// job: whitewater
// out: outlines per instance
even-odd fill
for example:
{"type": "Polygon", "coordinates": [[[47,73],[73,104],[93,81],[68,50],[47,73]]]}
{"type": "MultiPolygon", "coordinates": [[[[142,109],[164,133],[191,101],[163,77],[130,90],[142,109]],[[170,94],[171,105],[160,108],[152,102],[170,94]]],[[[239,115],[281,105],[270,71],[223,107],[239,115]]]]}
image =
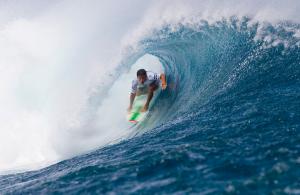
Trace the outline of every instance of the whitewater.
{"type": "Polygon", "coordinates": [[[188,193],[211,194],[243,194],[247,193],[300,194],[300,135],[300,21],[299,17],[300,3],[296,1],[191,1],[141,1],[137,0],[117,1],[59,1],[43,2],[32,0],[26,2],[0,1],[0,193],[115,193],[184,194],[188,193]],[[131,83],[138,68],[167,73],[168,89],[160,93],[143,125],[133,126],[126,121],[126,110],[128,106],[131,83]]]}

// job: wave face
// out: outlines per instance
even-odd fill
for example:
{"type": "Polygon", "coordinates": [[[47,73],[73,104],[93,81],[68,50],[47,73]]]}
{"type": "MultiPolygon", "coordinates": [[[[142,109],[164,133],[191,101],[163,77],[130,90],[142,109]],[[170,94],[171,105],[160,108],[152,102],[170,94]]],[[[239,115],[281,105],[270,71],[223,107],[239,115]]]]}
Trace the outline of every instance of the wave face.
{"type": "MultiPolygon", "coordinates": [[[[134,61],[146,53],[153,55],[159,58],[167,74],[169,85],[168,90],[161,93],[152,110],[152,114],[145,122],[145,133],[81,156],[67,160],[40,170],[0,177],[0,193],[108,193],[112,192],[119,193],[201,193],[205,194],[254,192],[259,193],[299,193],[300,134],[300,60],[299,37],[294,33],[300,30],[299,25],[287,22],[275,25],[264,23],[254,22],[249,18],[232,17],[211,23],[203,20],[193,25],[178,24],[175,29],[171,26],[165,25],[140,41],[136,52],[123,61],[134,61]]],[[[122,65],[130,68],[132,63],[122,65]]],[[[135,129],[136,134],[141,129],[135,129]]]]}

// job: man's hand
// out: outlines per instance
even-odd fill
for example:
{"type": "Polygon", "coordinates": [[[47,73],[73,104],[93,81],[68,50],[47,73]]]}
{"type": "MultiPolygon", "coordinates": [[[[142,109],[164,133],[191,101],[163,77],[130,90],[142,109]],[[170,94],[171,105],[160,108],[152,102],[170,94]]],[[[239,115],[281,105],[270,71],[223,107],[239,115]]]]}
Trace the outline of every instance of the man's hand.
{"type": "Polygon", "coordinates": [[[166,77],[164,73],[163,73],[160,75],[161,85],[162,90],[165,90],[167,86],[167,84],[166,77]]]}
{"type": "Polygon", "coordinates": [[[141,112],[146,112],[148,110],[148,106],[150,105],[146,104],[145,104],[143,108],[142,107],[141,112]]]}
{"type": "Polygon", "coordinates": [[[127,110],[128,114],[131,110],[132,108],[132,106],[129,106],[127,110]]]}

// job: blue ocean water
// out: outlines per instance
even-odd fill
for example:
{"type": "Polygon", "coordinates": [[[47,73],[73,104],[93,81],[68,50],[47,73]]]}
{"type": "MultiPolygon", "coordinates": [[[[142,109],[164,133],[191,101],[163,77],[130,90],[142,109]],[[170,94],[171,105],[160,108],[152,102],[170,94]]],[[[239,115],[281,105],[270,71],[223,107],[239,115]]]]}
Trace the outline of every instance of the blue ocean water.
{"type": "Polygon", "coordinates": [[[191,193],[202,194],[300,194],[300,59],[299,39],[292,30],[300,30],[300,25],[286,22],[277,25],[256,23],[246,17],[240,19],[234,17],[211,24],[204,20],[193,26],[179,25],[176,30],[167,25],[140,41],[138,51],[132,55],[137,59],[145,54],[151,54],[159,58],[166,71],[169,85],[168,89],[161,93],[152,110],[150,115],[142,125],[134,130],[135,134],[127,139],[86,154],[75,157],[36,171],[0,176],[0,194],[7,194],[76,193],[121,194],[187,194],[191,193]]]}

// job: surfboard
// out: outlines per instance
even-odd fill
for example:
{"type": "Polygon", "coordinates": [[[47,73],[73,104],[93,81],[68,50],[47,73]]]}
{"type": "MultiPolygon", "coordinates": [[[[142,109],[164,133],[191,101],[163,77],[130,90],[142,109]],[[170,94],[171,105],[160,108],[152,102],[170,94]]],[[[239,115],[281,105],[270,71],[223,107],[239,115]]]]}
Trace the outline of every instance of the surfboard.
{"type": "Polygon", "coordinates": [[[143,95],[137,96],[136,96],[133,103],[131,111],[128,113],[127,118],[129,122],[136,123],[142,121],[146,116],[148,112],[149,111],[143,112],[141,112],[141,110],[145,104],[147,100],[148,94],[143,95]]]}

